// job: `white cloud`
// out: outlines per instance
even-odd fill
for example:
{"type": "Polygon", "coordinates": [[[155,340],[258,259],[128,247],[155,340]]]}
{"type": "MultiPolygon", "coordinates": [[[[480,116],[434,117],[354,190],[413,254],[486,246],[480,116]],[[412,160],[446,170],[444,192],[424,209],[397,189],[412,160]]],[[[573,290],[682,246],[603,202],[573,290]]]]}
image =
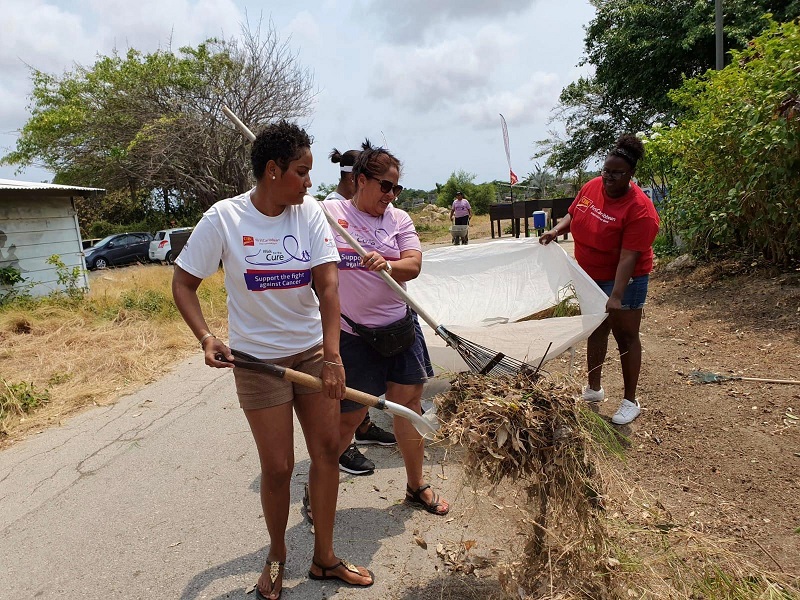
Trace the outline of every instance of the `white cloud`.
{"type": "Polygon", "coordinates": [[[457,36],[443,41],[433,46],[414,49],[400,46],[385,46],[376,50],[371,72],[369,91],[370,95],[383,98],[393,97],[398,103],[412,107],[418,111],[431,111],[444,104],[456,103],[491,85],[493,69],[514,53],[519,40],[495,25],[484,27],[471,37],[457,36]]]}
{"type": "Polygon", "coordinates": [[[483,0],[408,0],[401,2],[388,2],[384,0],[375,0],[364,6],[363,10],[379,18],[385,25],[387,34],[393,41],[409,43],[422,39],[432,28],[442,31],[449,37],[464,33],[468,28],[463,25],[464,21],[482,19],[496,21],[508,15],[516,15],[527,10],[536,4],[537,0],[497,0],[490,2],[483,0]]]}
{"type": "Polygon", "coordinates": [[[556,74],[536,72],[526,81],[513,86],[513,89],[489,95],[475,102],[459,106],[457,110],[461,120],[478,128],[496,128],[499,121],[499,113],[503,114],[509,124],[519,124],[540,123],[548,118],[551,108],[555,105],[564,83],[556,74]]]}

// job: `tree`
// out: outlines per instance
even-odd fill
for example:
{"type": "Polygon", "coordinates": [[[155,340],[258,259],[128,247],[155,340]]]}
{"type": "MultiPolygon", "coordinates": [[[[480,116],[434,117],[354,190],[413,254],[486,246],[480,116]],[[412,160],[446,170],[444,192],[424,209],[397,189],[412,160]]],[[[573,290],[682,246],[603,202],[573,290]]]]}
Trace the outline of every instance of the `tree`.
{"type": "Polygon", "coordinates": [[[324,200],[328,195],[336,190],[339,184],[327,184],[321,183],[317,185],[318,191],[314,196],[317,200],[324,200]]]}
{"type": "Polygon", "coordinates": [[[682,119],[673,128],[657,127],[646,139],[645,159],[637,172],[657,182],[669,182],[669,199],[663,212],[666,225],[680,233],[695,252],[760,256],[777,265],[796,267],[800,262],[800,93],[800,69],[796,58],[800,55],[800,22],[781,24],[771,22],[767,32],[752,41],[745,50],[733,52],[731,63],[721,71],[710,71],[702,76],[686,81],[682,87],[670,94],[670,99],[683,109],[682,119]]]}
{"type": "MultiPolygon", "coordinates": [[[[539,143],[549,158],[547,163],[563,171],[571,170],[595,158],[610,147],[619,133],[645,130],[654,122],[674,123],[682,109],[669,98],[669,91],[679,87],[684,79],[699,75],[715,65],[714,3],[703,0],[593,0],[598,13],[586,28],[584,64],[594,65],[595,73],[592,78],[583,78],[564,89],[550,121],[564,123],[567,138],[554,136],[539,143]]],[[[788,21],[800,15],[800,0],[725,0],[724,32],[726,50],[742,49],[768,25],[762,16],[770,11],[778,21],[788,21]]]]}
{"type": "Polygon", "coordinates": [[[91,67],[76,66],[75,70],[58,76],[32,70],[31,117],[22,129],[15,151],[2,158],[2,163],[23,167],[34,164],[53,171],[58,182],[104,187],[110,190],[127,190],[134,201],[147,203],[156,190],[168,210],[171,198],[180,204],[195,204],[204,209],[220,198],[243,192],[251,185],[245,141],[221,113],[221,105],[226,104],[253,128],[280,118],[296,118],[308,115],[313,97],[313,77],[299,65],[285,43],[280,41],[271,24],[264,32],[243,27],[241,39],[209,40],[194,48],[184,47],[176,53],[169,50],[145,54],[133,49],[122,55],[116,52],[100,59],[91,67]]]}
{"type": "Polygon", "coordinates": [[[457,191],[463,191],[470,204],[474,214],[486,214],[489,210],[489,205],[496,201],[497,191],[493,183],[473,184],[477,175],[461,170],[453,173],[444,185],[437,184],[437,205],[450,208],[457,191]]]}

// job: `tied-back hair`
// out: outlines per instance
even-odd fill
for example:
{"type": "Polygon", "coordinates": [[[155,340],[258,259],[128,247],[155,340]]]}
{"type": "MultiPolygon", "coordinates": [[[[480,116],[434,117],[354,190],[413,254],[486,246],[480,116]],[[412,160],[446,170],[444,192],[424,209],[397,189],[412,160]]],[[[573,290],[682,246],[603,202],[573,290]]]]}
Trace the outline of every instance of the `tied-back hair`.
{"type": "Polygon", "coordinates": [[[353,166],[353,176],[357,190],[358,188],[358,176],[361,174],[368,176],[376,177],[382,175],[392,167],[397,168],[399,174],[401,170],[401,162],[393,154],[383,147],[374,147],[366,138],[360,153],[353,166]]]}
{"type": "Polygon", "coordinates": [[[621,158],[627,162],[634,171],[638,162],[643,157],[645,149],[642,141],[634,135],[630,134],[623,134],[617,140],[614,147],[609,151],[609,156],[616,156],[621,158]]]}
{"type": "Polygon", "coordinates": [[[257,136],[251,150],[251,161],[254,175],[258,181],[262,178],[267,164],[270,160],[274,161],[281,170],[286,170],[290,162],[299,158],[303,150],[310,147],[314,140],[301,127],[284,119],[266,126],[257,136]]]}
{"type": "Polygon", "coordinates": [[[329,156],[332,163],[341,165],[339,167],[351,167],[347,170],[342,169],[341,171],[340,178],[345,178],[350,176],[349,170],[351,171],[361,151],[357,150],[349,150],[343,153],[334,147],[329,156]]]}

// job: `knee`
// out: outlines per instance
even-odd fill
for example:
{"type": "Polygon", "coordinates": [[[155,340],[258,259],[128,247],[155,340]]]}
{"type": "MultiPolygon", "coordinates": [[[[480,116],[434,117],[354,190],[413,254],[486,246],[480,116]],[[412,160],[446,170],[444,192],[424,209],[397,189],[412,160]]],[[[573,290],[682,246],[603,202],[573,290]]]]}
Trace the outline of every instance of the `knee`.
{"type": "Polygon", "coordinates": [[[294,462],[292,458],[278,459],[276,461],[275,456],[261,463],[262,471],[262,481],[269,481],[272,486],[278,487],[289,484],[292,476],[294,466],[294,462]]]}
{"type": "Polygon", "coordinates": [[[309,445],[308,450],[309,457],[312,463],[323,464],[331,464],[338,463],[341,452],[339,448],[339,435],[335,428],[331,428],[330,432],[322,436],[318,436],[314,441],[313,445],[309,445]]]}

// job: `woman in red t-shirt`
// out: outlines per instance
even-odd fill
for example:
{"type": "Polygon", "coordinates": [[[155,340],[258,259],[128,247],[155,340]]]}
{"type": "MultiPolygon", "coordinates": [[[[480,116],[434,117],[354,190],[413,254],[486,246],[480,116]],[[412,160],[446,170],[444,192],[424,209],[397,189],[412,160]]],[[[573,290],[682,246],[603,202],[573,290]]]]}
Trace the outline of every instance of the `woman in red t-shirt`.
{"type": "Polygon", "coordinates": [[[628,134],[620,137],[606,158],[600,175],[583,186],[565,217],[553,229],[540,236],[540,243],[546,244],[568,231],[573,234],[575,257],[578,263],[609,297],[606,306],[609,317],[589,337],[587,346],[588,384],[583,391],[583,398],[590,402],[600,402],[606,397],[601,383],[601,371],[606,355],[609,332],[613,332],[619,350],[624,383],[624,399],[611,421],[616,424],[628,424],[641,413],[636,393],[641,365],[640,323],[653,261],[652,244],[659,229],[659,218],[652,202],[631,179],[644,152],[643,142],[634,136],[628,134]]]}

